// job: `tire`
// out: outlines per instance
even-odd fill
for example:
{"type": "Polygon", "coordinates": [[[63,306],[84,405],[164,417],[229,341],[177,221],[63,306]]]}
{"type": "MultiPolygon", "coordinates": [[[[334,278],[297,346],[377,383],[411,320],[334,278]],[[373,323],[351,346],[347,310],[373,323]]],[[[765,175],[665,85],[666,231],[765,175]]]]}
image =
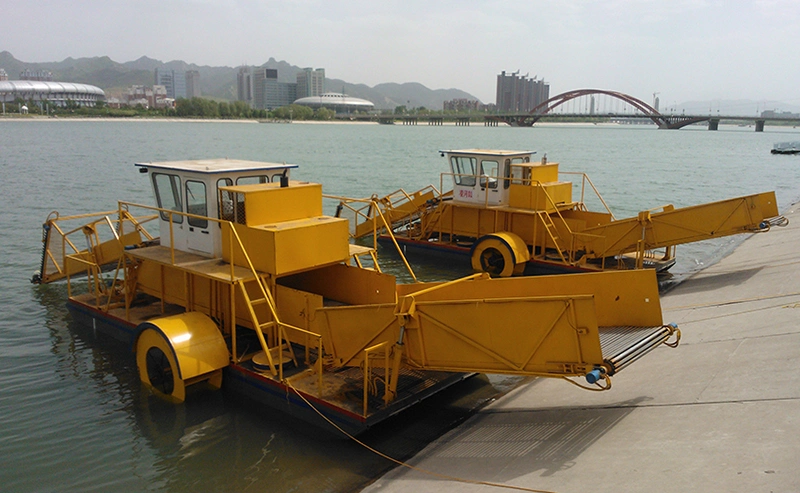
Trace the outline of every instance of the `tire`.
{"type": "Polygon", "coordinates": [[[474,245],[471,252],[471,262],[473,270],[487,273],[494,277],[507,277],[522,274],[529,257],[527,246],[518,236],[511,233],[504,232],[482,236],[474,245]]]}

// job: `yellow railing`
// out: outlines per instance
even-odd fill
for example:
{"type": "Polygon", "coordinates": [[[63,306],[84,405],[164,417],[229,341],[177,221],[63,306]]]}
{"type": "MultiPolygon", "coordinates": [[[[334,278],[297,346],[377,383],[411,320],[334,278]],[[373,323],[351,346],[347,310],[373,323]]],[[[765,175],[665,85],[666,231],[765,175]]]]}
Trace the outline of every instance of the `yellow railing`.
{"type": "Polygon", "coordinates": [[[581,196],[580,203],[582,207],[586,210],[585,205],[585,187],[587,182],[591,188],[596,196],[600,201],[605,209],[606,209],[607,213],[611,215],[612,220],[617,220],[605,201],[595,186],[586,173],[578,172],[569,172],[559,171],[559,174],[572,175],[576,175],[581,176],[581,196]]]}
{"type": "MultiPolygon", "coordinates": [[[[175,215],[209,221],[221,224],[227,224],[230,233],[228,241],[232,258],[237,247],[245,261],[247,268],[253,276],[270,311],[272,322],[261,324],[245,290],[244,283],[239,283],[244,295],[248,302],[247,304],[259,342],[269,361],[274,373],[275,364],[272,360],[270,348],[265,339],[262,328],[266,326],[277,326],[278,348],[285,342],[291,349],[291,344],[285,335],[285,329],[293,330],[305,335],[316,339],[318,352],[316,370],[319,375],[319,392],[322,393],[322,367],[323,351],[322,336],[295,326],[281,322],[278,316],[276,304],[271,290],[266,287],[262,278],[256,269],[233,223],[226,220],[146,205],[127,202],[119,202],[121,211],[133,207],[165,213],[170,227],[170,240],[169,245],[171,265],[175,265],[175,250],[173,230],[173,219],[175,215]]],[[[231,316],[232,345],[234,361],[239,358],[236,352],[236,325],[235,312],[231,316]]],[[[236,282],[235,269],[236,265],[230,261],[230,281],[232,285],[236,282]]],[[[282,364],[278,364],[279,379],[283,380],[282,364]]],[[[235,305],[232,293],[231,306],[231,311],[235,310],[235,305]]],[[[309,363],[308,345],[306,345],[306,363],[309,363]]]]}
{"type": "Polygon", "coordinates": [[[405,267],[415,282],[418,281],[416,276],[411,266],[403,253],[390,225],[378,204],[380,200],[375,197],[367,199],[356,199],[332,196],[326,196],[326,198],[333,199],[339,199],[341,205],[345,206],[354,211],[357,210],[349,205],[350,202],[371,204],[368,206],[362,207],[361,210],[367,207],[372,207],[375,215],[368,217],[373,225],[373,248],[377,250],[378,228],[378,218],[385,229],[393,244],[405,267]]]}
{"type": "Polygon", "coordinates": [[[363,416],[366,417],[368,413],[368,396],[370,392],[377,395],[378,391],[377,386],[374,386],[370,377],[371,374],[369,364],[370,355],[380,349],[384,349],[384,404],[388,404],[390,399],[389,392],[389,352],[390,348],[389,341],[385,341],[368,348],[364,349],[363,374],[363,416]]]}

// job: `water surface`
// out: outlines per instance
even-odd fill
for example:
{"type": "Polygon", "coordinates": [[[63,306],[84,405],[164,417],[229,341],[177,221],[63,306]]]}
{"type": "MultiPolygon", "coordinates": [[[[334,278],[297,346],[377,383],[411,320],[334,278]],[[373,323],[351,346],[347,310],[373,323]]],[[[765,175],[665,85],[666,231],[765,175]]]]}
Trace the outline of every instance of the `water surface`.
{"type": "MultiPolygon", "coordinates": [[[[586,171],[618,218],[631,216],[642,210],[670,203],[679,207],[775,189],[781,209],[800,198],[800,156],[774,156],[768,153],[775,141],[800,140],[797,128],[769,128],[761,134],[748,127],[724,127],[716,133],[697,127],[676,131],[659,131],[650,126],[538,126],[533,128],[229,123],[134,121],[0,121],[0,188],[3,199],[0,274],[0,389],[0,483],[3,491],[351,491],[393,465],[357,445],[219,393],[200,394],[182,406],[169,406],[148,398],[139,385],[134,359],[127,349],[73,322],[65,309],[66,285],[32,286],[28,281],[41,260],[41,224],[50,211],[72,214],[115,209],[117,200],[152,203],[148,181],[133,167],[134,162],[224,157],[300,164],[293,177],[322,183],[326,193],[362,197],[437,184],[445,164],[437,150],[463,148],[535,150],[560,163],[563,171],[586,171]]],[[[399,457],[405,457],[466,416],[469,409],[514,385],[515,379],[478,377],[366,435],[367,443],[399,457]]],[[[739,240],[726,238],[679,247],[676,274],[685,274],[716,259],[739,240]]],[[[421,266],[420,277],[441,275],[431,267],[421,266]]]]}

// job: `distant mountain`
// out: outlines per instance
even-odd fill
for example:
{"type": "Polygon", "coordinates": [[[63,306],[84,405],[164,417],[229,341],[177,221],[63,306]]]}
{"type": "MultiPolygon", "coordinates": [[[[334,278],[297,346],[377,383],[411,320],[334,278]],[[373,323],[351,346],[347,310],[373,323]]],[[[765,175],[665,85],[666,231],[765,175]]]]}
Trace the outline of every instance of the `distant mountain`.
{"type": "MultiPolygon", "coordinates": [[[[200,75],[200,88],[204,97],[222,100],[235,100],[238,67],[222,67],[200,66],[179,60],[164,62],[143,56],[136,60],[123,63],[115,62],[106,56],[74,59],[70,57],[60,62],[28,63],[16,59],[7,51],[1,51],[0,56],[0,68],[5,69],[12,81],[25,69],[51,71],[56,81],[91,84],[101,88],[110,96],[121,95],[130,85],[152,85],[154,81],[154,69],[159,68],[178,70],[197,70],[200,75]]],[[[479,99],[466,92],[456,89],[430,89],[418,83],[386,83],[371,87],[361,84],[355,84],[336,79],[326,79],[326,90],[332,92],[344,92],[351,96],[372,101],[378,109],[393,109],[400,105],[441,109],[444,101],[456,98],[479,99]]],[[[278,70],[279,81],[294,82],[301,68],[271,57],[262,67],[278,70]]]]}

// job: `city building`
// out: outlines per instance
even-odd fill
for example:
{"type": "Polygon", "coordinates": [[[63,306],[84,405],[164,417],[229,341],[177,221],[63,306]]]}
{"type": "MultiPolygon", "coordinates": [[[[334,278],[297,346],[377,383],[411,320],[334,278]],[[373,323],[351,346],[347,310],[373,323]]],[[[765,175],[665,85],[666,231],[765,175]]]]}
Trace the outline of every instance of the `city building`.
{"type": "Polygon", "coordinates": [[[7,81],[8,79],[8,75],[6,71],[4,69],[0,68],[0,81],[7,81]]]}
{"type": "Polygon", "coordinates": [[[13,102],[19,98],[25,101],[33,101],[40,104],[44,102],[63,107],[67,105],[68,101],[83,106],[95,106],[97,102],[105,99],[105,94],[103,90],[95,86],[85,84],[61,82],[26,80],[19,80],[15,81],[0,81],[0,102],[13,102]]]}
{"type": "Polygon", "coordinates": [[[155,108],[174,107],[174,99],[167,96],[166,86],[161,85],[147,86],[139,85],[135,85],[127,88],[124,101],[121,103],[128,106],[135,106],[139,105],[148,108],[155,108]]]}
{"type": "Polygon", "coordinates": [[[504,70],[497,77],[496,107],[498,112],[515,112],[526,113],[541,103],[549,99],[549,84],[545,83],[543,79],[540,80],[535,77],[530,80],[527,75],[523,76],[519,76],[519,71],[507,74],[504,70]]]}
{"type": "Polygon", "coordinates": [[[237,100],[246,102],[248,105],[253,106],[253,82],[250,67],[246,66],[240,66],[237,76],[237,100]]]}
{"type": "Polygon", "coordinates": [[[786,118],[784,119],[800,118],[800,113],[793,113],[789,111],[766,110],[761,112],[761,117],[766,118],[786,118]]]}
{"type": "Polygon", "coordinates": [[[297,83],[279,82],[277,75],[277,69],[273,77],[267,77],[264,82],[264,109],[271,110],[292,104],[297,98],[297,83]]]}
{"type": "Polygon", "coordinates": [[[239,72],[238,83],[240,99],[244,101],[248,91],[251,96],[250,105],[255,109],[262,109],[271,110],[291,104],[297,99],[297,84],[279,81],[277,69],[261,68],[256,68],[252,70],[248,67],[242,67],[239,72]]]}
{"type": "Polygon", "coordinates": [[[44,81],[53,82],[53,76],[52,72],[45,70],[36,70],[26,69],[21,71],[19,76],[19,80],[44,81]]]}
{"type": "Polygon", "coordinates": [[[201,97],[200,80],[200,75],[198,71],[194,70],[185,71],[186,98],[190,98],[197,97],[201,97]]]}
{"type": "Polygon", "coordinates": [[[338,113],[349,113],[357,111],[367,112],[375,109],[372,102],[363,99],[352,97],[339,93],[324,93],[318,96],[312,96],[296,99],[294,104],[310,107],[315,109],[320,108],[325,108],[330,109],[338,113]]]}
{"type": "MultiPolygon", "coordinates": [[[[187,98],[186,83],[186,72],[167,69],[155,68],[155,76],[154,85],[163,85],[167,91],[167,96],[172,99],[187,98]]],[[[198,76],[198,91],[199,89],[199,74],[198,76]]]]}
{"type": "Polygon", "coordinates": [[[305,68],[297,73],[297,97],[301,98],[317,96],[321,96],[325,91],[325,71],[321,68],[319,69],[305,68]]]}

